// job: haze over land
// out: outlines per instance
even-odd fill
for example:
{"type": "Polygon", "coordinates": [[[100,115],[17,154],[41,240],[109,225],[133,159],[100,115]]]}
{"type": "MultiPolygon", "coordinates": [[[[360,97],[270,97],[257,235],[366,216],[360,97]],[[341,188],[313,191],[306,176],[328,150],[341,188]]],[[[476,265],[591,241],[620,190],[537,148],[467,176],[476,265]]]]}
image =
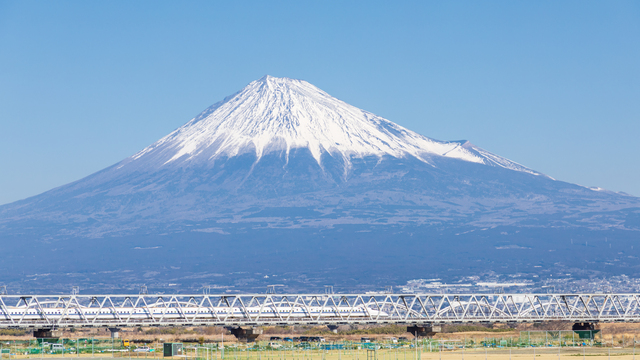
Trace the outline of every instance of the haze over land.
{"type": "Polygon", "coordinates": [[[465,141],[439,141],[424,136],[333,97],[305,81],[265,76],[207,109],[181,127],[127,159],[80,180],[27,199],[0,207],[0,235],[7,246],[0,265],[12,287],[23,289],[64,288],[73,283],[91,288],[107,286],[117,292],[143,284],[159,291],[192,291],[206,284],[220,286],[226,291],[262,290],[267,284],[282,283],[291,291],[321,289],[325,284],[352,290],[402,285],[413,279],[437,279],[412,283],[419,287],[439,282],[516,284],[537,288],[549,282],[569,290],[590,277],[627,275],[625,286],[635,286],[633,278],[640,276],[634,244],[640,229],[640,199],[626,194],[575,185],[551,178],[465,141]]]}

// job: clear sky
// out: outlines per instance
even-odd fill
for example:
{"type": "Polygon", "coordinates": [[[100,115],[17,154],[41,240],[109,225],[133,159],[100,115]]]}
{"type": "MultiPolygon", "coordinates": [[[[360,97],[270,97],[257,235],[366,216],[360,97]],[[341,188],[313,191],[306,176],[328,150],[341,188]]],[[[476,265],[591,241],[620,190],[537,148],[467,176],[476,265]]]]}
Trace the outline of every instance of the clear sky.
{"type": "Polygon", "coordinates": [[[424,135],[441,140],[466,139],[483,148],[564,181],[640,195],[640,1],[370,1],[171,1],[0,1],[0,204],[22,199],[81,178],[131,155],[178,127],[208,106],[266,74],[304,79],[344,101],[377,114],[424,135]]]}

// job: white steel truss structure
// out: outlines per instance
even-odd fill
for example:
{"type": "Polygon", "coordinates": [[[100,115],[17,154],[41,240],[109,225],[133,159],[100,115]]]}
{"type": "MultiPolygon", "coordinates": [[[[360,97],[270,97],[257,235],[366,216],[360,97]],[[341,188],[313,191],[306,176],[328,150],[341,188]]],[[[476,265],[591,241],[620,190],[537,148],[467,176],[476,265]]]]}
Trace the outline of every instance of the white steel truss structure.
{"type": "Polygon", "coordinates": [[[31,328],[35,329],[81,327],[178,326],[249,326],[307,324],[329,325],[342,324],[405,324],[409,325],[475,322],[535,322],[563,320],[582,323],[627,321],[640,323],[640,294],[390,294],[376,293],[372,294],[230,294],[175,295],[0,295],[0,328],[31,328]]]}

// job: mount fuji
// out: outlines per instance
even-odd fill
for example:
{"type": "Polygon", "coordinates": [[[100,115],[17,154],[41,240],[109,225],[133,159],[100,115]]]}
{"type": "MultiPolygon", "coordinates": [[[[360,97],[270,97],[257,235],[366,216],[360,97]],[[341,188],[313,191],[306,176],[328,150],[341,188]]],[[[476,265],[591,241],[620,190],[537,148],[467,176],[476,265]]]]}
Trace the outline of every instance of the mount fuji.
{"type": "Polygon", "coordinates": [[[633,245],[640,231],[640,198],[563,182],[480,148],[467,141],[437,141],[339,100],[305,81],[265,76],[212,106],[176,130],[125,160],[80,180],[18,202],[0,206],[0,238],[4,252],[0,266],[11,286],[24,289],[80,283],[85,287],[113,286],[115,290],[144,283],[163,290],[170,284],[180,289],[193,288],[206,282],[224,286],[228,291],[257,288],[271,282],[274,276],[293,290],[333,283],[339,286],[381,286],[423,277],[458,278],[474,275],[498,276],[504,274],[541,279],[559,271],[574,278],[605,274],[640,274],[633,245]]]}

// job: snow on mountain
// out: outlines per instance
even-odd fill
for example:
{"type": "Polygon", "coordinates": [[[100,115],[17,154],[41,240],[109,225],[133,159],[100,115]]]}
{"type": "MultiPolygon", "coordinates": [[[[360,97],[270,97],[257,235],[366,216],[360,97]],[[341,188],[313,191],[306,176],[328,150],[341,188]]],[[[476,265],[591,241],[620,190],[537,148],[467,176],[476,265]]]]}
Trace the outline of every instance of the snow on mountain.
{"type": "Polygon", "coordinates": [[[355,107],[333,97],[306,81],[266,76],[251,83],[237,93],[212,106],[176,130],[123,162],[120,167],[132,162],[138,165],[142,162],[157,168],[168,165],[185,166],[210,162],[221,156],[231,157],[247,153],[255,153],[258,162],[266,153],[285,152],[287,159],[292,149],[307,148],[320,166],[322,154],[327,153],[344,159],[345,166],[350,165],[350,159],[368,156],[391,156],[397,158],[412,156],[428,164],[431,156],[440,156],[505,168],[540,175],[532,170],[479,148],[466,141],[438,141],[418,134],[381,117],[355,107]]]}

